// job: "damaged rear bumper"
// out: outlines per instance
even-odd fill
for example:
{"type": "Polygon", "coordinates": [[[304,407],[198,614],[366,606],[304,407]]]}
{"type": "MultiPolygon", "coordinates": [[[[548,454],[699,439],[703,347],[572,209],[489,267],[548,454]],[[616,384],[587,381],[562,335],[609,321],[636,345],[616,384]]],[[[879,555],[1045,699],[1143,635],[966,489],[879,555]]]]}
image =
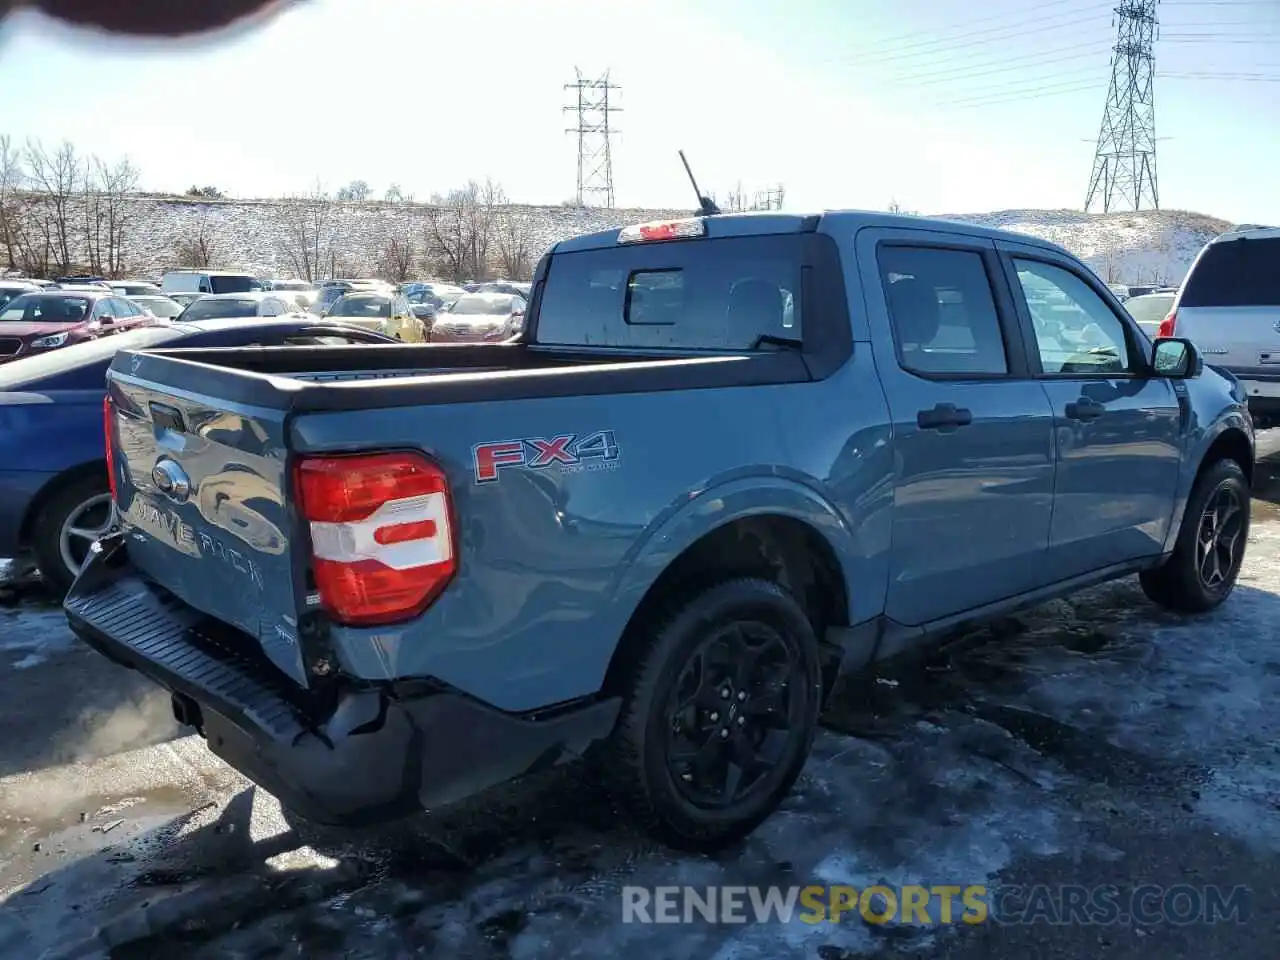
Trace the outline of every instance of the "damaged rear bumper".
{"type": "Polygon", "coordinates": [[[130,568],[119,538],[104,540],[63,604],[72,629],[80,639],[115,662],[139,671],[173,693],[179,719],[198,725],[213,752],[301,816],[323,824],[350,825],[378,822],[454,802],[538,768],[580,755],[592,741],[609,735],[619,711],[618,699],[586,702],[537,718],[503,712],[456,691],[435,691],[412,696],[396,695],[390,686],[343,689],[323,720],[312,720],[298,704],[300,691],[286,677],[241,645],[217,641],[204,616],[130,568]]]}

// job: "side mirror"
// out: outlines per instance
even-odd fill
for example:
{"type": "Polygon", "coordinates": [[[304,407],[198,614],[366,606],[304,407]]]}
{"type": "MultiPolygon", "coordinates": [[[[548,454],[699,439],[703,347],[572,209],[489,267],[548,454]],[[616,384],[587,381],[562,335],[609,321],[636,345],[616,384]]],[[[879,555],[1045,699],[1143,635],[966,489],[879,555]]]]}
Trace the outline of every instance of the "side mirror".
{"type": "Polygon", "coordinates": [[[1191,341],[1183,338],[1162,338],[1155,341],[1152,352],[1152,367],[1156,375],[1176,379],[1187,379],[1199,376],[1203,369],[1203,362],[1198,350],[1191,341]]]}

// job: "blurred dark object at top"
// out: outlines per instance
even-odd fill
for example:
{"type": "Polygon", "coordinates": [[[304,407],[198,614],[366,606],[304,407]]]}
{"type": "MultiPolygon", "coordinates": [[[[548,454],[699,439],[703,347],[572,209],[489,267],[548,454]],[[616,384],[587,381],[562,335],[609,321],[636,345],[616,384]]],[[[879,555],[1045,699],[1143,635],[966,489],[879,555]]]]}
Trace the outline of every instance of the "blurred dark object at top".
{"type": "Polygon", "coordinates": [[[180,36],[202,33],[226,27],[244,19],[285,5],[288,0],[158,0],[130,0],[124,3],[117,0],[0,0],[0,18],[15,10],[26,8],[38,10],[55,19],[77,26],[94,27],[114,33],[143,37],[180,36]]]}

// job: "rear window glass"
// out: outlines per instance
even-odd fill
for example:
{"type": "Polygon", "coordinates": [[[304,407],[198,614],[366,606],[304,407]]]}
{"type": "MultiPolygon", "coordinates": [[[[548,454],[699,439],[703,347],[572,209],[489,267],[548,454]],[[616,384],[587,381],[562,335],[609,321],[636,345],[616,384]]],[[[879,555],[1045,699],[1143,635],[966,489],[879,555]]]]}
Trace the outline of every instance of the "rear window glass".
{"type": "Polygon", "coordinates": [[[255,291],[262,289],[262,284],[255,278],[249,276],[225,275],[215,275],[210,278],[213,293],[217,294],[226,293],[239,293],[255,291]]]}
{"type": "Polygon", "coordinates": [[[552,260],[539,311],[537,337],[539,343],[643,348],[752,349],[763,335],[800,340],[800,290],[803,236],[785,235],[694,240],[634,245],[556,255],[552,260]]]}
{"type": "Polygon", "coordinates": [[[255,299],[221,299],[205,298],[194,302],[186,308],[181,317],[185,321],[212,319],[241,318],[257,316],[259,302],[255,299]]]}
{"type": "Polygon", "coordinates": [[[1200,258],[1186,281],[1180,303],[1181,307],[1280,306],[1280,238],[1267,238],[1230,241],[1211,245],[1200,258]]]}

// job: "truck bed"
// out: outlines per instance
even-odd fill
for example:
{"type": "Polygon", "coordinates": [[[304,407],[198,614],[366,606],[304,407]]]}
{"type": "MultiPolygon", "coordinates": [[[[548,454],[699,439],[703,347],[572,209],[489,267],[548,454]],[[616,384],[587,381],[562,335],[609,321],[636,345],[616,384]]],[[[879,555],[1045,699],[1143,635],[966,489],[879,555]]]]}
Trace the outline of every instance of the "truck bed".
{"type": "Polygon", "coordinates": [[[801,352],[788,350],[708,354],[638,353],[602,348],[564,349],[515,344],[441,345],[357,345],[173,349],[141,352],[122,351],[112,364],[113,379],[180,384],[183,392],[291,412],[345,410],[548,397],[643,392],[804,382],[813,379],[801,352]]]}

